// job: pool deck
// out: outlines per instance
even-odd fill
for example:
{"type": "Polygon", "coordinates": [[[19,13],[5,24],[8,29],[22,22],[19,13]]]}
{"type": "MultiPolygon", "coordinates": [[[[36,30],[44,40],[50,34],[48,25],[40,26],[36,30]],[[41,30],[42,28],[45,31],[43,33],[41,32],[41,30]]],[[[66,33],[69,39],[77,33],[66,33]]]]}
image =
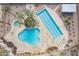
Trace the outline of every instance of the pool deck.
{"type": "MultiPolygon", "coordinates": [[[[58,45],[62,45],[63,43],[62,41],[61,44],[60,44],[60,42],[59,43],[54,42],[54,40],[51,34],[50,34],[50,32],[46,29],[46,27],[44,26],[43,22],[39,19],[39,21],[38,21],[38,19],[37,20],[38,22],[39,22],[38,28],[40,29],[40,36],[39,37],[40,37],[40,43],[37,45],[36,46],[30,46],[30,45],[28,45],[27,43],[24,43],[20,41],[18,38],[16,37],[18,33],[21,32],[26,27],[22,25],[22,26],[18,27],[18,29],[15,30],[14,29],[11,29],[9,33],[7,33],[7,35],[4,36],[5,39],[10,42],[13,42],[15,46],[17,47],[17,53],[30,52],[31,53],[45,52],[47,48],[52,47],[52,46],[58,46],[58,45]]],[[[12,17],[12,19],[14,19],[14,17],[12,17]]],[[[12,20],[10,20],[12,24],[12,20]]],[[[55,7],[54,8],[52,7],[54,9],[55,7]]],[[[51,5],[52,6],[52,5],[51,5]]],[[[13,6],[12,7],[13,7],[13,6]]],[[[12,11],[13,12],[13,11],[12,11]]],[[[11,17],[10,17],[11,18],[11,17]]]]}
{"type": "Polygon", "coordinates": [[[55,43],[53,37],[52,36],[46,28],[41,20],[39,18],[39,27],[38,27],[40,30],[40,37],[39,35],[40,39],[40,43],[39,44],[35,46],[31,46],[26,43],[21,42],[16,36],[18,35],[18,33],[22,31],[25,27],[26,26],[21,25],[21,26],[14,30],[15,29],[11,29],[11,30],[4,38],[8,41],[10,41],[14,43],[14,44],[17,48],[17,53],[21,53],[26,52],[34,53],[37,52],[35,53],[43,52],[49,47],[60,45],[63,43],[61,41],[61,44],[57,43],[55,43]]]}
{"type": "Polygon", "coordinates": [[[4,38],[8,41],[10,41],[14,43],[14,44],[17,48],[17,53],[27,52],[25,51],[30,52],[31,52],[31,53],[35,51],[43,52],[44,51],[49,47],[51,47],[54,43],[52,38],[50,34],[47,30],[42,22],[41,21],[39,22],[40,26],[39,27],[41,32],[40,33],[40,37],[39,35],[40,39],[40,42],[41,40],[40,44],[39,44],[36,46],[30,46],[27,44],[22,42],[16,37],[18,33],[22,31],[25,27],[23,26],[19,27],[16,31],[12,29],[4,38]],[[46,29],[43,29],[44,28],[46,29]],[[51,41],[51,39],[52,39],[52,40],[51,41]],[[40,50],[40,48],[41,48],[41,49],[40,50]]]}

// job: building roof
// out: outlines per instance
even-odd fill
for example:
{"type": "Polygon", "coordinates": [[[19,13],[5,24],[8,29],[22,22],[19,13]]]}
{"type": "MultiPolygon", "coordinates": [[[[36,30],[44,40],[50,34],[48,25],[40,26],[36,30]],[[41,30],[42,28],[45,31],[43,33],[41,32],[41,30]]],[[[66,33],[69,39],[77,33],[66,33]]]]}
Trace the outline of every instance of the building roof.
{"type": "Polygon", "coordinates": [[[62,12],[76,12],[76,4],[62,4],[61,6],[62,12]]]}

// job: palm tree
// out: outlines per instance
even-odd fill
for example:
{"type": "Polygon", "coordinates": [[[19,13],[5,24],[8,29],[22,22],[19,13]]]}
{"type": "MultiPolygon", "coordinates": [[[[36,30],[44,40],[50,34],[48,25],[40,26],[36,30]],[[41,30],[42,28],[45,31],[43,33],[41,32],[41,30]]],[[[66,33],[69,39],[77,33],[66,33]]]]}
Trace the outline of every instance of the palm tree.
{"type": "Polygon", "coordinates": [[[15,15],[11,12],[11,8],[9,4],[5,5],[4,6],[3,4],[2,9],[4,15],[11,14],[16,17],[16,15],[15,15]]]}
{"type": "Polygon", "coordinates": [[[28,27],[32,27],[33,28],[36,24],[36,22],[34,18],[30,17],[28,17],[24,22],[25,26],[28,27]]]}
{"type": "Polygon", "coordinates": [[[20,18],[24,20],[24,23],[23,24],[27,27],[31,28],[35,27],[36,24],[34,11],[30,10],[26,10],[20,13],[18,13],[18,18],[20,18]]]}
{"type": "Polygon", "coordinates": [[[19,13],[17,13],[17,17],[23,19],[26,17],[33,17],[31,18],[35,17],[35,15],[34,11],[30,10],[24,10],[19,13]]]}

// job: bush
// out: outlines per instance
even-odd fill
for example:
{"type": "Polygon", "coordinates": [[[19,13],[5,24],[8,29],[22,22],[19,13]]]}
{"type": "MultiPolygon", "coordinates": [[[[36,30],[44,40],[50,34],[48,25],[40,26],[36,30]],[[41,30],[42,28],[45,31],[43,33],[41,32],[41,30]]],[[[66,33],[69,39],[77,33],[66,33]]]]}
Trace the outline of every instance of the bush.
{"type": "Polygon", "coordinates": [[[25,19],[24,23],[26,27],[31,27],[29,28],[35,27],[36,23],[35,19],[33,17],[29,17],[25,19]]]}
{"type": "Polygon", "coordinates": [[[17,14],[19,16],[17,17],[24,20],[25,21],[21,24],[23,24],[27,27],[30,28],[35,27],[36,23],[35,18],[36,20],[34,11],[30,10],[25,10],[17,14]]]}

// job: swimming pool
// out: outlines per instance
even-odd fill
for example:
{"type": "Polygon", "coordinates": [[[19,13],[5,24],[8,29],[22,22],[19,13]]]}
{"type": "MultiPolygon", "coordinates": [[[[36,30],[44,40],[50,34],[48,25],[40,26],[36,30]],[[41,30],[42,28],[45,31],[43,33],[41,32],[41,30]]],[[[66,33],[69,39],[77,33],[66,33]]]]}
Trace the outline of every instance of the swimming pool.
{"type": "Polygon", "coordinates": [[[39,36],[40,30],[37,28],[35,28],[31,29],[27,28],[25,29],[18,34],[19,41],[20,39],[21,41],[29,44],[30,45],[35,45],[39,43],[39,36]]]}
{"type": "Polygon", "coordinates": [[[14,20],[12,23],[12,26],[15,30],[19,25],[20,27],[20,22],[18,20],[14,20]]]}
{"type": "Polygon", "coordinates": [[[56,39],[58,38],[63,34],[58,26],[55,22],[51,15],[50,15],[48,10],[46,8],[42,8],[44,9],[40,10],[36,13],[38,17],[39,15],[40,18],[43,22],[46,27],[53,36],[55,40],[56,39]]]}

